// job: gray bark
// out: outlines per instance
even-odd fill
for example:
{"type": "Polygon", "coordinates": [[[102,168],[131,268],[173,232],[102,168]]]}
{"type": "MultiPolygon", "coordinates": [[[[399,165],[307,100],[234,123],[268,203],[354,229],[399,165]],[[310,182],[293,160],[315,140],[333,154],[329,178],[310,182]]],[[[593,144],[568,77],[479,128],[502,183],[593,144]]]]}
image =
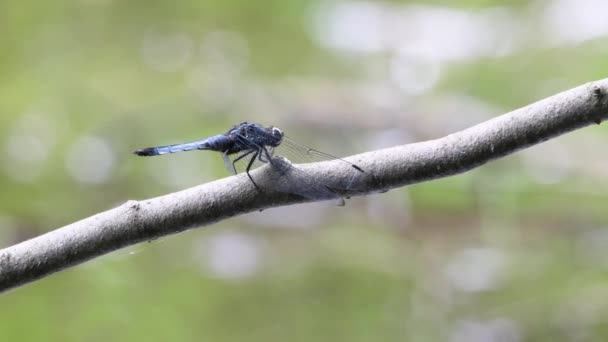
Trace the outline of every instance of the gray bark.
{"type": "MultiPolygon", "coordinates": [[[[195,228],[209,225],[230,217],[267,208],[306,202],[311,199],[286,193],[290,185],[277,175],[276,168],[263,167],[251,172],[263,191],[255,188],[244,174],[233,176],[160,197],[137,201],[128,201],[120,206],[4,249],[0,250],[0,292],[22,285],[126,246],[195,228]]],[[[608,78],[574,88],[525,107],[439,139],[400,146],[364,153],[345,158],[361,167],[365,172],[351,189],[340,194],[345,197],[372,194],[411,184],[462,173],[493,160],[584,126],[600,123],[608,117],[608,78]]],[[[349,169],[332,162],[305,165],[306,173],[298,174],[303,183],[309,177],[340,187],[348,178],[349,169]]]]}

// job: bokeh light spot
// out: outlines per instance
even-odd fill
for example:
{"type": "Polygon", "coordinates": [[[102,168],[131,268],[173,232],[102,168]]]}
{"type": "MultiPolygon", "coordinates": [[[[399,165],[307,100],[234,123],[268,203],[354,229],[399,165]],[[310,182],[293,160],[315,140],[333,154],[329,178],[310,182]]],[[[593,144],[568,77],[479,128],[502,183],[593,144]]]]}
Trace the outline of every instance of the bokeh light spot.
{"type": "Polygon", "coordinates": [[[106,141],[100,138],[92,136],[83,136],[74,143],[69,150],[66,159],[66,166],[68,173],[78,181],[82,183],[98,184],[106,182],[111,176],[115,163],[114,153],[106,141]]]}

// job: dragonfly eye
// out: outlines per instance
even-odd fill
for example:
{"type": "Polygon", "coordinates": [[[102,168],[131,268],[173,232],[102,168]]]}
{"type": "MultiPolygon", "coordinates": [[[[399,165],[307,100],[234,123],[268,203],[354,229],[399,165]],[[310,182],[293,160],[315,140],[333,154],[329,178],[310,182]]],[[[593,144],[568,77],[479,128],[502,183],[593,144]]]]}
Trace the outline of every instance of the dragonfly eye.
{"type": "Polygon", "coordinates": [[[277,137],[282,138],[283,134],[284,134],[283,131],[276,127],[274,127],[273,126],[272,131],[273,136],[277,137]]]}

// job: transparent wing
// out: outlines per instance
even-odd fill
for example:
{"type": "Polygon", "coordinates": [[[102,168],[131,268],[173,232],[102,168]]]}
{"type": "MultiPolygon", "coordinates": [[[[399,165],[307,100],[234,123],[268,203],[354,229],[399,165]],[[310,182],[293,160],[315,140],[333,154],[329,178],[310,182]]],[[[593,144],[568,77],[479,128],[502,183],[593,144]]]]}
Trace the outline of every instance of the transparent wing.
{"type": "Polygon", "coordinates": [[[358,166],[343,159],[320,151],[298,143],[285,136],[282,142],[276,149],[276,154],[283,156],[293,163],[300,164],[319,162],[325,161],[336,160],[347,165],[360,172],[364,171],[358,166]]]}
{"type": "Polygon", "coordinates": [[[316,181],[307,175],[306,171],[301,166],[295,165],[291,165],[289,174],[298,181],[291,187],[289,192],[297,194],[313,199],[336,198],[341,193],[349,191],[357,191],[361,179],[364,174],[364,170],[357,165],[340,158],[300,144],[284,136],[282,143],[274,150],[274,155],[283,157],[294,164],[303,164],[327,161],[335,161],[347,170],[347,177],[336,184],[325,184],[319,181],[316,181]]]}
{"type": "Polygon", "coordinates": [[[281,192],[293,194],[316,200],[335,200],[336,205],[343,206],[345,202],[341,193],[344,190],[335,188],[327,184],[320,182],[312,177],[309,173],[303,170],[300,166],[293,164],[288,160],[282,157],[274,157],[272,166],[277,170],[277,178],[272,181],[271,185],[274,190],[281,192]]]}
{"type": "MultiPolygon", "coordinates": [[[[299,195],[308,198],[318,200],[337,199],[339,205],[343,205],[342,193],[349,191],[357,191],[358,180],[365,174],[359,166],[340,158],[300,144],[284,136],[280,146],[273,148],[266,146],[265,148],[272,159],[272,164],[277,170],[280,178],[270,185],[277,191],[299,195]],[[348,170],[346,178],[334,184],[327,184],[313,178],[302,166],[293,164],[304,164],[334,160],[348,170]]],[[[225,166],[231,173],[240,173],[245,172],[250,164],[252,170],[268,163],[268,157],[260,146],[260,150],[246,149],[240,152],[228,155],[223,153],[225,166]]],[[[245,142],[246,137],[241,136],[237,138],[245,142]]]]}

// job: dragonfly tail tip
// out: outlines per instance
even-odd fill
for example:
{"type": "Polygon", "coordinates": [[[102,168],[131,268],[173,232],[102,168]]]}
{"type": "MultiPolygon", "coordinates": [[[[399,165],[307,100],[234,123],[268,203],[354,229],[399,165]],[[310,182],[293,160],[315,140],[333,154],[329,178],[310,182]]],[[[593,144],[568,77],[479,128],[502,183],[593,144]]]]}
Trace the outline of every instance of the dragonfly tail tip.
{"type": "Polygon", "coordinates": [[[154,148],[143,148],[145,149],[140,149],[133,151],[133,153],[139,156],[153,156],[157,154],[155,150],[157,150],[154,148]]]}

